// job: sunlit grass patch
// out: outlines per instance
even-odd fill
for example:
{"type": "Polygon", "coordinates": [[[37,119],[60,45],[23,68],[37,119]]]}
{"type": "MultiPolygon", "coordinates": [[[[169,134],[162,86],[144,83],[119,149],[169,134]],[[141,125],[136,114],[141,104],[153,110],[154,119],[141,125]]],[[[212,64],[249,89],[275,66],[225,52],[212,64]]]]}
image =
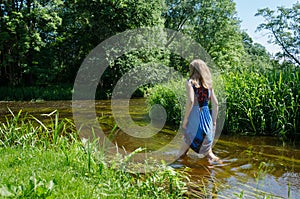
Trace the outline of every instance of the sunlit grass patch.
{"type": "Polygon", "coordinates": [[[149,165],[149,168],[155,166],[155,170],[149,169],[149,171],[144,173],[136,173],[128,172],[124,166],[132,156],[140,151],[133,152],[125,156],[116,153],[114,158],[105,154],[97,144],[99,142],[82,142],[78,137],[72,122],[68,120],[60,120],[57,112],[53,112],[47,116],[51,117],[51,122],[46,124],[34,117],[26,115],[22,115],[21,111],[17,114],[12,113],[13,117],[7,119],[0,127],[0,136],[1,140],[0,153],[0,197],[15,198],[182,198],[186,191],[186,183],[188,179],[181,173],[168,166],[163,164],[149,165]]]}

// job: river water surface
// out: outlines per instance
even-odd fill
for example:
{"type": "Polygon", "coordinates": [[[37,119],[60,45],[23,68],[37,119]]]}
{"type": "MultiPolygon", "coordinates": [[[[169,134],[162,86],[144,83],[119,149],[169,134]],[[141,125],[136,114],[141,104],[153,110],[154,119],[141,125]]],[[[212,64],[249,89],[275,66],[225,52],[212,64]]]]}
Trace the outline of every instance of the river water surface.
{"type": "MultiPolygon", "coordinates": [[[[205,198],[300,198],[300,148],[292,145],[284,144],[279,139],[268,137],[230,136],[222,134],[216,143],[213,149],[216,155],[220,157],[223,162],[215,163],[210,163],[206,158],[198,159],[193,152],[189,152],[187,156],[171,164],[172,167],[181,170],[186,168],[191,180],[190,197],[201,196],[201,193],[206,192],[205,198]]],[[[5,116],[9,116],[8,107],[16,114],[20,109],[25,113],[47,120],[41,114],[49,113],[57,109],[61,118],[72,118],[72,101],[42,101],[40,102],[0,102],[0,108],[1,120],[4,121],[5,116]]],[[[176,134],[178,127],[170,126],[165,126],[161,131],[151,138],[143,139],[136,139],[119,130],[113,139],[129,151],[133,150],[139,147],[146,147],[150,150],[156,150],[170,142],[176,134]]],[[[95,101],[95,108],[100,125],[105,132],[109,132],[114,126],[114,120],[111,111],[110,100],[102,100],[100,101],[95,101]]],[[[130,101],[130,114],[136,123],[143,126],[150,120],[146,112],[146,104],[144,99],[135,99],[130,101]]],[[[174,147],[179,148],[180,143],[174,147]]],[[[172,154],[177,154],[175,149],[172,154]]]]}

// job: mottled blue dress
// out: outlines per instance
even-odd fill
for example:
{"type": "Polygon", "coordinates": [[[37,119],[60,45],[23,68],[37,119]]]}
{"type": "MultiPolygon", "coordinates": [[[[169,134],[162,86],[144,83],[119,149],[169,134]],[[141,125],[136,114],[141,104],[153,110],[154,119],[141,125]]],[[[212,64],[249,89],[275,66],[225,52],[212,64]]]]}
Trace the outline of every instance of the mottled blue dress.
{"type": "Polygon", "coordinates": [[[197,153],[205,155],[207,154],[211,147],[213,142],[213,126],[212,119],[208,105],[209,100],[211,95],[210,90],[205,88],[204,88],[201,83],[199,88],[196,88],[192,83],[193,87],[195,96],[195,102],[192,108],[190,115],[189,115],[187,127],[184,134],[184,139],[187,144],[197,153]]]}

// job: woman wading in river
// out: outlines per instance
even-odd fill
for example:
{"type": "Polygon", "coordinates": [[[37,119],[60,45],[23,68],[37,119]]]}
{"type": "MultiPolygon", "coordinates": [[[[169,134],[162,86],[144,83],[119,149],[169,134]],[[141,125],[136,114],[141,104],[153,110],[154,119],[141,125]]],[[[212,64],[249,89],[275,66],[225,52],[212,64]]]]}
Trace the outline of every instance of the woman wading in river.
{"type": "Polygon", "coordinates": [[[184,142],[182,142],[178,157],[181,157],[186,154],[190,147],[192,149],[201,157],[207,156],[210,161],[217,161],[220,159],[214,155],[212,151],[212,146],[214,138],[216,127],[216,123],[218,112],[218,102],[213,90],[212,85],[212,80],[210,71],[205,62],[199,59],[191,61],[190,68],[190,79],[186,82],[187,98],[186,109],[184,120],[182,126],[184,130],[184,142]],[[210,112],[208,105],[209,100],[212,104],[212,116],[210,112]]]}

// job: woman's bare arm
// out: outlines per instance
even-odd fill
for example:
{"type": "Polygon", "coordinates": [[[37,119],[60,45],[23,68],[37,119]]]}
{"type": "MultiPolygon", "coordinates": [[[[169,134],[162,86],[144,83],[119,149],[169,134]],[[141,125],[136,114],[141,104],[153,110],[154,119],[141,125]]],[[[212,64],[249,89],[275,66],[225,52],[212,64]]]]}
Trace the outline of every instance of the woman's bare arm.
{"type": "Polygon", "coordinates": [[[212,111],[212,119],[214,127],[216,126],[217,119],[218,113],[218,101],[215,94],[213,89],[211,89],[211,95],[212,111]]]}
{"type": "Polygon", "coordinates": [[[186,83],[187,99],[185,110],[185,114],[184,119],[182,126],[184,128],[186,128],[188,121],[189,116],[192,109],[192,107],[194,103],[194,91],[192,86],[191,81],[187,81],[186,83]]]}

